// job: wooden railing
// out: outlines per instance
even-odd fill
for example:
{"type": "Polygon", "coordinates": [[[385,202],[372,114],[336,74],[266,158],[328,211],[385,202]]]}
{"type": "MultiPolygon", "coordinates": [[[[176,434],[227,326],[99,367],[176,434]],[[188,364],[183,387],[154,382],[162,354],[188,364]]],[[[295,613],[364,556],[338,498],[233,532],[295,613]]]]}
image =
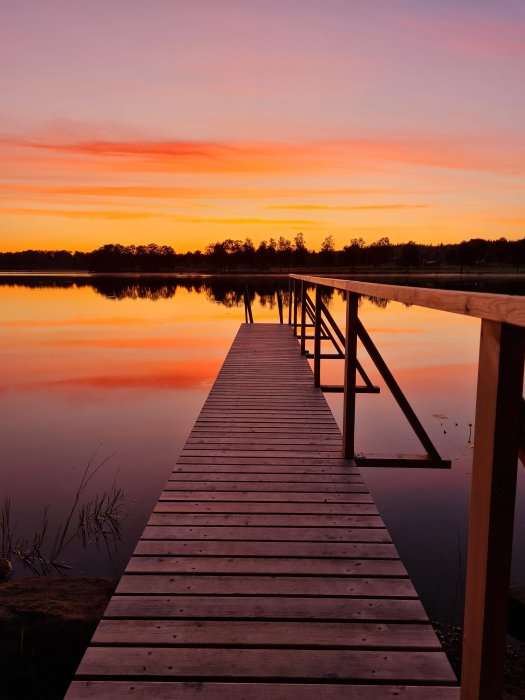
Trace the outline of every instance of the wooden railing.
{"type": "Polygon", "coordinates": [[[441,458],[358,317],[358,297],[364,295],[480,318],[481,323],[470,507],[465,605],[461,700],[497,700],[502,694],[503,677],[518,457],[525,458],[525,422],[522,398],[525,342],[525,297],[407,287],[305,275],[290,275],[290,303],[288,320],[300,340],[302,353],[313,357],[315,384],[321,386],[321,361],[329,356],[344,359],[344,386],[339,388],[344,394],[343,421],[343,455],[361,464],[403,466],[448,466],[441,458]],[[359,338],[427,452],[425,457],[361,459],[354,451],[355,401],[356,392],[375,390],[357,359],[357,342],[359,338]],[[328,310],[322,301],[322,288],[338,289],[346,292],[346,328],[344,333],[335,331],[328,310]],[[330,341],[337,350],[328,355],[320,350],[323,341],[330,341]],[[306,341],[310,337],[314,342],[314,354],[306,352],[306,341]],[[308,294],[307,285],[315,286],[315,304],[308,294]],[[356,385],[357,374],[363,378],[364,386],[356,385]]]}

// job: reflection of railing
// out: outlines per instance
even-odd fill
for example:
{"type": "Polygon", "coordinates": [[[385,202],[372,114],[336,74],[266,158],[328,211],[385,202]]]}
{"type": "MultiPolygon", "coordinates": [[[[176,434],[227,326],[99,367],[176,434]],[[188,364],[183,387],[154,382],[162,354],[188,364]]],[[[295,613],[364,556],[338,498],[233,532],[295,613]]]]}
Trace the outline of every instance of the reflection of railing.
{"type": "Polygon", "coordinates": [[[248,289],[248,285],[246,285],[243,295],[245,315],[245,319],[246,323],[254,323],[250,299],[249,291],[248,289]]]}
{"type": "MultiPolygon", "coordinates": [[[[321,295],[323,287],[346,292],[346,333],[336,334],[339,341],[344,337],[345,370],[344,375],[343,454],[350,459],[354,456],[355,394],[360,388],[356,386],[356,374],[362,374],[357,359],[357,340],[360,339],[429,455],[424,464],[442,461],[363,326],[358,317],[358,298],[360,294],[480,318],[481,326],[470,510],[461,694],[461,700],[495,700],[501,697],[502,689],[515,501],[518,452],[525,457],[525,424],[522,395],[525,345],[525,298],[512,296],[407,287],[301,275],[291,275],[289,322],[300,339],[302,352],[306,353],[305,341],[310,337],[314,342],[314,375],[316,384],[320,386],[320,361],[328,355],[321,353],[321,342],[330,338],[339,350],[333,356],[341,357],[341,349],[327,331],[329,320],[321,295]],[[308,298],[306,284],[315,285],[315,304],[308,298]],[[314,328],[313,336],[307,336],[307,328],[314,328]]],[[[373,467],[374,461],[365,462],[373,467]]]]}

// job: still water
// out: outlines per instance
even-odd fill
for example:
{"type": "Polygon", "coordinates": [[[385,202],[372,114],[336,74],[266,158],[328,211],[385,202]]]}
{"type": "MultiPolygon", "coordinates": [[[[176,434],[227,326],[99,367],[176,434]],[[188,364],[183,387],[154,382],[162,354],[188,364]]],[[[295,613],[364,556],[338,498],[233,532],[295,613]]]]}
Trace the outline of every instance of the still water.
{"type": "MultiPolygon", "coordinates": [[[[91,545],[84,549],[75,538],[61,556],[74,575],[120,575],[183,445],[244,316],[243,295],[246,280],[204,277],[176,278],[5,275],[0,278],[0,499],[10,498],[12,520],[18,539],[29,541],[40,528],[44,510],[48,507],[49,539],[70,509],[83,472],[90,459],[95,466],[107,459],[87,489],[85,498],[108,490],[114,480],[126,493],[121,541],[115,546],[91,545]]],[[[467,511],[470,483],[479,328],[478,320],[415,307],[361,299],[361,319],[442,455],[452,460],[451,471],[416,469],[363,469],[364,476],[429,614],[448,620],[460,619],[465,568],[467,511]]],[[[420,452],[417,440],[363,352],[360,358],[373,381],[381,386],[381,395],[358,395],[356,450],[366,452],[420,452]]],[[[262,277],[247,281],[255,322],[279,322],[275,289],[287,290],[286,278],[262,277]]],[[[520,467],[514,543],[513,581],[525,583],[525,469],[520,467]]],[[[322,383],[341,383],[342,362],[324,361],[322,383]]],[[[333,293],[328,302],[332,314],[344,328],[344,304],[340,293],[333,293]]],[[[339,424],[342,412],[342,396],[330,394],[326,397],[339,424]]],[[[17,563],[15,575],[31,573],[17,563]]],[[[522,292],[518,286],[503,291],[522,292]]]]}

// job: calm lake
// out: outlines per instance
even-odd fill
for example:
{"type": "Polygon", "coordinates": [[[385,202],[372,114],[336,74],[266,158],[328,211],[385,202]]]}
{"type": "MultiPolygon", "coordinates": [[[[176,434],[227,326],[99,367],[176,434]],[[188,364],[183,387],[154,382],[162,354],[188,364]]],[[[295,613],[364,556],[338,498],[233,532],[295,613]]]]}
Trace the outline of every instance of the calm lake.
{"type": "MultiPolygon", "coordinates": [[[[62,556],[74,575],[120,575],[197,416],[244,315],[243,296],[246,279],[106,276],[0,275],[0,410],[1,500],[8,496],[18,539],[32,539],[48,506],[49,538],[70,509],[85,466],[107,460],[89,486],[86,497],[108,490],[114,481],[127,492],[121,541],[117,546],[84,547],[75,538],[62,556]]],[[[459,619],[465,570],[466,528],[472,454],[476,372],[480,321],[466,317],[363,298],[360,307],[361,319],[442,455],[452,460],[452,470],[396,469],[363,469],[364,476],[429,614],[448,620],[459,619]]],[[[381,386],[381,394],[357,396],[357,450],[367,452],[420,452],[420,447],[400,411],[363,352],[361,359],[373,381],[381,386]]],[[[279,322],[275,289],[288,290],[286,277],[252,277],[247,281],[255,322],[279,322]]],[[[512,580],[525,584],[525,469],[519,467],[512,580]]],[[[323,383],[341,383],[343,362],[323,362],[323,383]]],[[[523,280],[508,280],[504,288],[493,278],[484,290],[523,294],[523,280]]],[[[344,329],[344,302],[337,292],[329,300],[330,311],[344,329]]],[[[328,394],[327,399],[337,420],[341,424],[342,395],[328,394]]],[[[480,289],[479,281],[448,279],[448,286],[480,289]]],[[[16,575],[31,573],[17,563],[16,575]]]]}

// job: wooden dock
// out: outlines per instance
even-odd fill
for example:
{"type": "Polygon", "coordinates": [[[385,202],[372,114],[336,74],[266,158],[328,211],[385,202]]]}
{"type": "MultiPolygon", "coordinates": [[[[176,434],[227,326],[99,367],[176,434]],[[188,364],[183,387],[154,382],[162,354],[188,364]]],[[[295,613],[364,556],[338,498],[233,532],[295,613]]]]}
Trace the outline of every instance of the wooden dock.
{"type": "Polygon", "coordinates": [[[395,698],[409,700],[450,700],[460,698],[456,680],[415,591],[357,467],[341,457],[341,435],[321,390],[314,387],[311,369],[288,325],[243,324],[78,670],[66,699],[135,697],[192,700],[371,700],[395,698]]]}

